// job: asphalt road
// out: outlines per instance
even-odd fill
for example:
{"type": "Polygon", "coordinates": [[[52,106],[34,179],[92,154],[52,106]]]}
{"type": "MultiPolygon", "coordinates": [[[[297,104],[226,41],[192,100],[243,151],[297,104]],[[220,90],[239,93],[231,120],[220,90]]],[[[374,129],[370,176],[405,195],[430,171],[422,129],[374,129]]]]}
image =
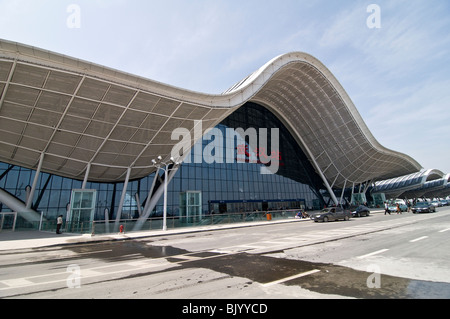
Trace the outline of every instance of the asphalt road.
{"type": "Polygon", "coordinates": [[[416,215],[409,213],[387,215],[379,214],[339,222],[319,223],[308,221],[177,235],[153,237],[145,239],[7,251],[0,252],[0,298],[99,298],[206,299],[213,298],[228,299],[327,298],[450,298],[450,207],[438,208],[438,213],[416,215]]]}

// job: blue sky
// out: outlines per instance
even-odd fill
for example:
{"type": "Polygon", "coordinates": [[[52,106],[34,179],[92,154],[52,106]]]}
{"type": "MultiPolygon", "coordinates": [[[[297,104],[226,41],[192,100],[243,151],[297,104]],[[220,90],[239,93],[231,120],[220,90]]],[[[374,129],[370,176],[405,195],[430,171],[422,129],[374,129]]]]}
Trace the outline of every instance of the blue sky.
{"type": "Polygon", "coordinates": [[[384,146],[410,155],[426,168],[438,168],[448,174],[450,169],[450,0],[369,1],[297,0],[168,0],[160,1],[136,0],[0,0],[0,38],[24,43],[93,62],[182,88],[208,93],[220,93],[276,56],[290,51],[302,51],[313,55],[325,64],[341,83],[355,104],[375,138],[384,146]],[[368,28],[366,21],[370,14],[366,9],[372,3],[380,7],[381,28],[368,28]],[[67,22],[71,14],[67,9],[72,3],[81,9],[79,28],[69,28],[67,22]]]}

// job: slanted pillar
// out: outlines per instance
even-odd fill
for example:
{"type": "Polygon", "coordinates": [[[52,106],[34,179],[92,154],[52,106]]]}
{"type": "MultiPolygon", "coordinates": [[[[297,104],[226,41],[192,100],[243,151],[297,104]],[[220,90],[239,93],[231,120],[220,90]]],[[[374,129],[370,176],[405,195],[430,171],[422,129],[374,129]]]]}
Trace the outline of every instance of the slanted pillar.
{"type": "Polygon", "coordinates": [[[88,180],[89,172],[90,174],[91,163],[88,163],[87,165],[85,174],[82,186],[83,191],[86,187],[86,185],[88,180]]]}
{"type": "Polygon", "coordinates": [[[344,186],[343,186],[340,199],[340,203],[338,203],[342,205],[342,202],[344,194],[347,181],[347,178],[344,182],[344,186]]]}
{"type": "Polygon", "coordinates": [[[41,153],[39,162],[35,175],[32,187],[31,188],[29,196],[26,204],[26,208],[27,210],[31,208],[33,201],[34,195],[35,189],[36,191],[37,184],[42,167],[45,154],[43,153],[41,153]]]}
{"type": "Polygon", "coordinates": [[[127,170],[126,178],[124,182],[123,189],[119,205],[116,215],[115,226],[115,228],[118,228],[120,219],[121,219],[121,215],[123,207],[124,200],[125,198],[129,180],[131,172],[131,167],[128,167],[127,170]]]}
{"type": "MultiPolygon", "coordinates": [[[[150,199],[149,197],[149,201],[146,205],[142,214],[137,221],[133,230],[136,231],[141,229],[147,218],[148,218],[163,194],[164,194],[164,183],[162,183],[156,190],[154,194],[150,199]]],[[[176,173],[179,167],[180,166],[177,166],[170,170],[169,174],[166,175],[167,179],[167,183],[171,183],[170,182],[176,173]]]]}

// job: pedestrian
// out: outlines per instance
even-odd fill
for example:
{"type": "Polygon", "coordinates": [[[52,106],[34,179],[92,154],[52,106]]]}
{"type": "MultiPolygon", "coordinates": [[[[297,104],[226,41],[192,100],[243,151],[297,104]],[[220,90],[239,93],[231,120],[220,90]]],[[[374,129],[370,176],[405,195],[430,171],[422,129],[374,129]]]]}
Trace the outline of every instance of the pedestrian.
{"type": "Polygon", "coordinates": [[[398,204],[397,202],[396,207],[397,214],[401,213],[401,211],[399,203],[398,204]]]}
{"type": "Polygon", "coordinates": [[[386,213],[389,213],[390,216],[389,206],[387,200],[385,203],[385,213],[384,213],[386,216],[386,213]]]}
{"type": "Polygon", "coordinates": [[[62,234],[61,229],[63,223],[63,219],[62,216],[64,215],[59,215],[57,219],[57,223],[56,234],[62,234]]]}

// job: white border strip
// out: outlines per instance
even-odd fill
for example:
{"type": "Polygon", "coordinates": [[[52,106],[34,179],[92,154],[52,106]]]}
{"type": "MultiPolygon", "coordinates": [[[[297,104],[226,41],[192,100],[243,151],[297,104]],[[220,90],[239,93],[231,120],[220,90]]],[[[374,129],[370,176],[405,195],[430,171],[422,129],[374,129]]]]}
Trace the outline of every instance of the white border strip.
{"type": "Polygon", "coordinates": [[[277,284],[281,283],[295,279],[309,275],[319,272],[321,271],[316,269],[306,272],[302,273],[292,276],[280,279],[280,280],[275,281],[263,284],[262,285],[262,286],[267,287],[277,284]]]}
{"type": "Polygon", "coordinates": [[[368,254],[357,257],[359,259],[361,259],[371,256],[385,252],[389,250],[390,249],[383,249],[376,251],[368,254]]]}

